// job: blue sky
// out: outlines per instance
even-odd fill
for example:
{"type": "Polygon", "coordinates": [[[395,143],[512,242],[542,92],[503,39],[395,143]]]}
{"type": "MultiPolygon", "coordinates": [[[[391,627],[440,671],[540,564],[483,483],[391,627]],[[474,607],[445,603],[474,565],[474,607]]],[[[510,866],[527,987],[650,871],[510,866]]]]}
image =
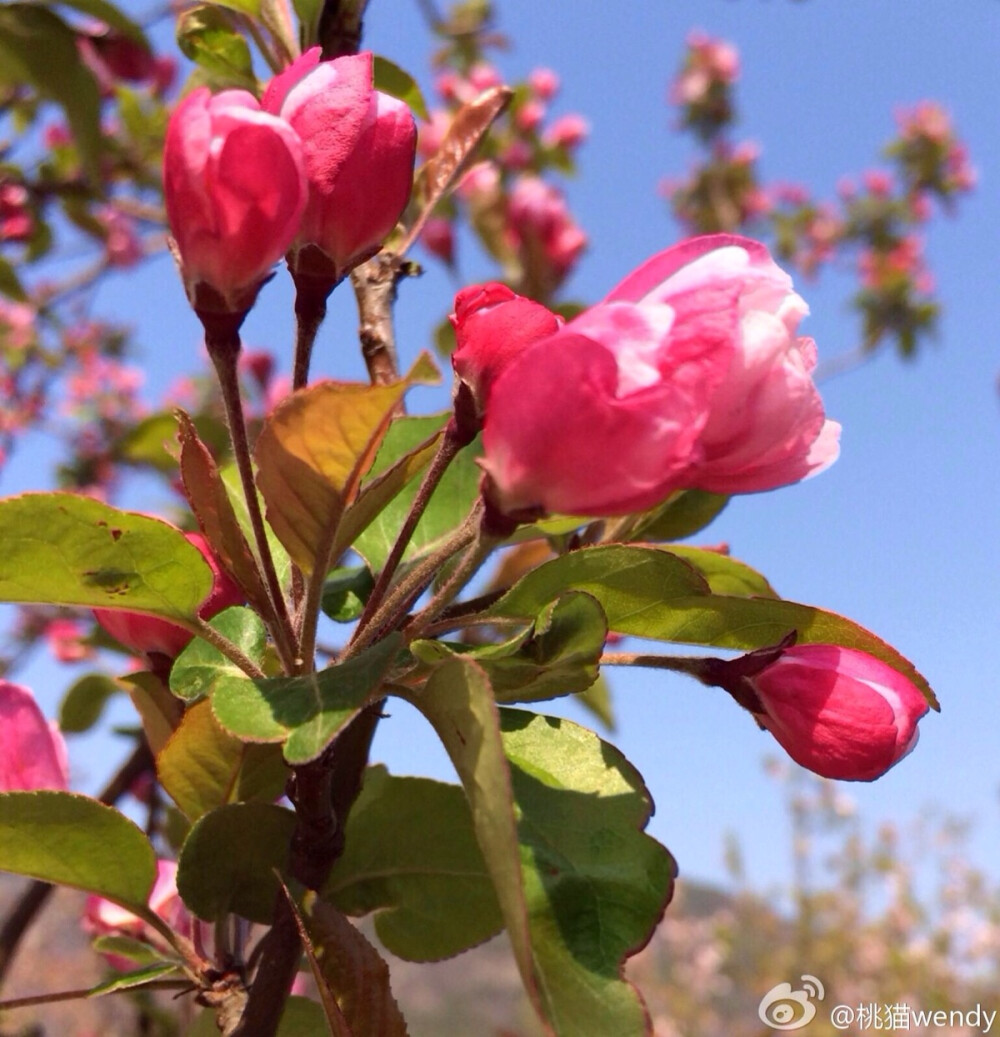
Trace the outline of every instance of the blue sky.
{"type": "MultiPolygon", "coordinates": [[[[997,444],[999,440],[996,257],[1000,222],[997,98],[1000,94],[1000,3],[990,0],[945,4],[935,0],[674,0],[652,3],[593,0],[500,0],[498,25],[513,41],[497,65],[514,80],[542,64],[558,71],[563,85],[556,112],[582,111],[593,127],[567,195],[591,242],[566,295],[595,301],[636,264],[678,237],[656,188],[663,177],[683,173],[693,156],[688,142],[673,133],[665,95],[689,30],[696,27],[735,43],[744,63],[738,94],[742,136],[761,144],[764,178],[800,181],[830,197],[840,176],[878,165],[878,152],[894,131],[893,111],[928,97],[943,101],[971,150],[980,185],[955,219],[936,219],[927,250],[945,309],[938,340],[907,365],[888,354],[823,386],[828,413],[843,424],[842,458],[830,471],[809,482],[769,494],[738,498],[704,535],[704,542],[728,541],[734,554],[763,572],[783,596],[838,611],[871,628],[910,657],[936,688],[944,711],[923,721],[920,744],[910,758],[877,783],[848,787],[864,817],[910,819],[928,802],[976,818],[975,856],[982,864],[1000,859],[994,653],[999,618],[997,444]]],[[[761,758],[777,748],[725,695],[662,673],[612,673],[620,727],[613,739],[644,775],[658,807],[650,830],[673,851],[685,876],[722,880],[724,833],[740,838],[750,883],[770,886],[789,877],[788,831],[779,788],[762,773],[761,758]]],[[[151,398],[199,358],[199,332],[168,261],[163,259],[134,279],[118,278],[102,292],[101,309],[136,325],[151,398]]],[[[366,45],[405,66],[429,88],[429,38],[414,1],[371,0],[366,45]]],[[[859,327],[846,305],[852,279],[837,273],[797,285],[813,310],[802,330],[816,338],[822,358],[851,348],[859,327]]],[[[420,719],[399,706],[380,730],[374,755],[398,772],[450,776],[450,767],[420,719]]],[[[403,360],[430,346],[430,329],[449,308],[454,284],[430,263],[424,279],[404,285],[398,312],[403,360]]],[[[351,299],[341,291],[318,344],[317,373],[358,377],[351,299]]],[[[284,286],[270,286],[247,326],[246,341],[290,357],[290,302],[284,286]]],[[[74,768],[88,788],[106,771],[107,739],[71,743],[74,768]]],[[[27,676],[51,710],[65,676],[39,663],[27,676]]],[[[22,456],[6,478],[4,492],[37,487],[37,457],[22,456]]],[[[492,275],[489,264],[466,254],[461,267],[466,283],[492,275]]]]}

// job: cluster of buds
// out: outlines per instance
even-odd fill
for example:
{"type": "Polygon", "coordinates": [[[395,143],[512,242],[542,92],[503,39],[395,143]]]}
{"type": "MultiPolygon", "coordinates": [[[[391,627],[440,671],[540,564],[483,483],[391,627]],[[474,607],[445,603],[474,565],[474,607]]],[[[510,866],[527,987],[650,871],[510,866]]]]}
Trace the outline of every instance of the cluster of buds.
{"type": "Polygon", "coordinates": [[[929,219],[934,198],[947,207],[973,187],[976,178],[965,147],[958,139],[942,106],[926,101],[898,114],[899,136],[884,151],[896,164],[894,176],[877,169],[864,173],[860,190],[849,182],[842,185],[835,202],[816,201],[799,185],[763,185],[758,172],[755,146],[731,143],[728,135],[735,117],[731,89],[738,75],[738,57],[730,44],[697,33],[688,39],[688,50],[669,99],[681,108],[681,124],[696,133],[708,152],[687,177],[664,185],[675,218],[691,233],[751,231],[773,235],[777,255],[811,277],[843,250],[856,251],[861,286],[853,301],[863,320],[862,349],[870,352],[886,335],[895,339],[903,356],[913,353],[918,336],[932,330],[938,309],[931,296],[932,282],[921,260],[922,246],[915,230],[929,219]]]}
{"type": "Polygon", "coordinates": [[[682,110],[683,125],[692,128],[703,140],[709,140],[730,123],[735,115],[731,87],[739,78],[740,66],[738,52],[729,42],[712,38],[699,30],[688,35],[687,49],[682,67],[669,89],[669,102],[682,110]]]}
{"type": "MultiPolygon", "coordinates": [[[[551,102],[557,97],[560,85],[557,74],[545,67],[533,70],[525,82],[515,86],[510,107],[482,145],[483,160],[465,175],[455,198],[444,201],[426,225],[420,240],[427,250],[451,266],[455,260],[454,222],[461,206],[487,251],[502,264],[508,280],[523,294],[548,303],[571,272],[585,248],[588,239],[571,214],[563,191],[545,175],[553,171],[572,171],[577,150],[589,132],[585,118],[573,112],[549,120],[551,102]]],[[[492,65],[481,59],[469,63],[466,55],[455,55],[455,61],[463,71],[449,69],[438,75],[436,85],[443,107],[432,112],[429,120],[421,129],[419,145],[420,154],[429,159],[438,151],[457,112],[483,91],[502,83],[500,75],[492,65]]]]}
{"type": "Polygon", "coordinates": [[[76,37],[77,49],[83,62],[93,73],[103,97],[111,97],[119,83],[149,86],[155,96],[162,97],[173,84],[176,74],[176,63],[173,58],[155,55],[146,42],[132,37],[101,22],[95,21],[79,30],[76,37]]]}
{"type": "Polygon", "coordinates": [[[232,89],[213,96],[205,87],[192,91],[177,107],[169,124],[164,153],[164,188],[168,218],[188,295],[197,312],[246,313],[275,263],[287,253],[292,274],[321,280],[331,288],[355,266],[377,252],[397,221],[410,195],[416,140],[415,124],[407,105],[373,88],[372,54],[366,53],[321,62],[319,48],[313,48],[271,81],[260,103],[250,92],[232,89]]]}

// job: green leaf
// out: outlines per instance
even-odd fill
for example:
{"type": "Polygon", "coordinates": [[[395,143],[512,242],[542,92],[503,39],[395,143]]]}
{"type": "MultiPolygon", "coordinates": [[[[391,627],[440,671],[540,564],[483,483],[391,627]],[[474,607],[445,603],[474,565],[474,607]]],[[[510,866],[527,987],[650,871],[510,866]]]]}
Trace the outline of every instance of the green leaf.
{"type": "Polygon", "coordinates": [[[178,16],[177,29],[177,41],[182,53],[207,73],[215,88],[235,87],[257,93],[257,82],[253,70],[251,54],[246,40],[234,27],[229,16],[216,5],[204,4],[189,9],[178,16]]]}
{"type": "Polygon", "coordinates": [[[374,86],[376,90],[383,92],[406,103],[416,116],[425,121],[429,119],[427,107],[419,86],[410,74],[388,59],[379,55],[374,55],[374,86]]]}
{"type": "Polygon", "coordinates": [[[610,629],[625,633],[621,624],[634,615],[641,618],[650,608],[668,609],[671,599],[707,593],[707,584],[687,563],[661,550],[613,545],[577,550],[543,564],[528,573],[488,610],[489,615],[534,618],[543,607],[568,589],[585,590],[600,603],[607,617],[610,629]]]}
{"type": "Polygon", "coordinates": [[[0,793],[0,870],[79,889],[105,897],[130,910],[144,911],[156,874],[156,857],[149,840],[135,824],[119,812],[88,797],[61,791],[35,791],[0,793]]]}
{"type": "Polygon", "coordinates": [[[577,693],[575,697],[578,702],[601,722],[608,731],[614,732],[617,728],[613,707],[610,687],[602,674],[601,673],[591,686],[584,691],[577,693]]]}
{"type": "Polygon", "coordinates": [[[12,265],[5,259],[0,258],[0,294],[17,301],[27,301],[27,295],[12,265]]]}
{"type": "Polygon", "coordinates": [[[344,510],[356,497],[362,477],[369,468],[401,398],[411,384],[430,381],[437,374],[428,357],[421,357],[406,377],[390,385],[377,386],[330,381],[318,382],[287,397],[269,416],[257,440],[253,453],[258,467],[257,484],[266,503],[268,523],[305,574],[326,567],[344,510]]]}
{"type": "Polygon", "coordinates": [[[157,774],[164,788],[190,820],[194,821],[215,808],[227,803],[254,800],[272,802],[283,795],[288,774],[279,749],[274,746],[245,744],[222,729],[213,716],[209,702],[202,700],[187,710],[181,723],[157,757],[157,774]]]}
{"type": "Polygon", "coordinates": [[[622,978],[624,960],[648,942],[669,900],[676,868],[669,852],[643,831],[652,812],[652,802],[640,776],[617,750],[588,730],[568,721],[501,708],[501,726],[518,820],[518,833],[534,960],[549,1017],[557,1034],[584,1037],[640,1035],[649,1032],[645,1008],[636,989],[622,978]]]}
{"type": "Polygon", "coordinates": [[[613,546],[580,549],[535,568],[488,610],[487,615],[533,617],[547,600],[553,600],[566,588],[586,590],[600,602],[612,631],[651,639],[748,651],[777,644],[791,631],[796,631],[798,643],[834,644],[866,652],[891,665],[919,688],[933,708],[938,708],[937,701],[926,680],[904,656],[871,632],[844,617],[817,608],[778,599],[736,597],[707,593],[704,579],[678,557],[659,549],[613,546]]]}
{"type": "Polygon", "coordinates": [[[178,891],[188,908],[205,921],[216,921],[231,912],[258,923],[271,924],[280,886],[275,871],[287,873],[289,849],[295,825],[295,813],[277,806],[260,803],[226,804],[200,818],[192,828],[179,856],[177,878],[178,891]]]}
{"type": "Polygon", "coordinates": [[[500,731],[499,713],[484,671],[475,663],[457,657],[446,661],[433,672],[425,687],[415,694],[397,690],[424,714],[435,729],[459,775],[468,800],[477,840],[488,868],[525,990],[539,1014],[545,1017],[543,998],[534,968],[528,914],[520,862],[520,854],[510,781],[500,731]]]}
{"type": "Polygon", "coordinates": [[[284,757],[289,764],[298,765],[314,760],[362,707],[377,696],[382,680],[402,647],[402,636],[395,632],[354,657],[315,673],[292,677],[281,677],[253,681],[245,677],[224,676],[217,680],[211,692],[212,708],[220,724],[234,736],[248,741],[284,742],[284,757]]]}
{"type": "MultiPolygon", "coordinates": [[[[223,680],[230,678],[242,681],[247,679],[243,671],[206,640],[195,638],[188,644],[175,661],[170,673],[170,690],[181,699],[192,702],[206,695],[223,680]]],[[[250,609],[237,606],[225,610],[210,621],[211,626],[242,650],[250,659],[258,664],[262,663],[267,642],[267,632],[260,617],[250,609]]]]}
{"type": "Polygon", "coordinates": [[[384,946],[398,956],[411,961],[433,961],[453,956],[497,934],[503,923],[492,882],[473,829],[468,803],[460,787],[423,778],[390,776],[383,767],[370,767],[366,772],[363,788],[348,818],[344,853],[335,864],[323,895],[346,914],[357,916],[375,912],[375,930],[384,946]]]}
{"type": "Polygon", "coordinates": [[[119,608],[190,622],[212,587],[212,572],[199,551],[175,528],[160,520],[115,509],[93,499],[68,493],[36,493],[0,500],[0,541],[5,545],[0,559],[0,600],[86,607],[119,608]]]}
{"type": "MultiPolygon", "coordinates": [[[[404,556],[407,561],[429,552],[461,523],[478,497],[481,471],[475,461],[476,456],[482,452],[477,441],[459,453],[446,470],[414,532],[404,556]]],[[[354,548],[368,563],[373,572],[379,571],[384,565],[418,490],[418,482],[412,481],[388,504],[354,543],[354,548]]],[[[425,443],[427,439],[441,428],[450,414],[397,418],[391,425],[372,467],[372,475],[388,468],[399,459],[425,443]]]]}
{"type": "Polygon", "coordinates": [[[480,664],[488,675],[497,702],[537,701],[585,691],[597,679],[599,662],[608,632],[603,612],[594,597],[571,590],[544,608],[531,628],[509,642],[472,649],[460,645],[450,646],[438,641],[418,641],[410,644],[414,655],[428,663],[458,652],[480,664]]]}
{"type": "Polygon", "coordinates": [[[693,547],[672,544],[665,550],[691,564],[706,580],[713,594],[740,597],[762,597],[774,599],[778,596],[764,576],[744,563],[720,552],[693,547]]]}
{"type": "Polygon", "coordinates": [[[100,158],[103,148],[100,120],[100,93],[94,76],[81,60],[74,31],[54,12],[39,5],[24,3],[0,4],[0,82],[9,86],[21,86],[29,82],[42,97],[58,103],[63,109],[89,179],[95,184],[100,184],[100,158]]]}
{"type": "Polygon", "coordinates": [[[458,771],[470,803],[475,831],[490,871],[524,984],[539,1014],[555,1034],[591,1037],[646,1034],[648,1018],[638,992],[621,977],[625,958],[647,942],[669,899],[675,868],[666,850],[643,832],[653,807],[638,774],[616,751],[592,733],[570,722],[507,709],[497,710],[482,668],[466,660],[453,659],[440,666],[422,692],[408,697],[431,721],[458,771]]]}
{"type": "Polygon", "coordinates": [[[694,489],[677,492],[663,504],[642,516],[633,533],[633,539],[674,541],[686,538],[698,532],[711,523],[726,506],[731,498],[727,496],[694,489]]]}
{"type": "Polygon", "coordinates": [[[92,988],[87,995],[89,999],[110,994],[125,990],[136,989],[173,974],[179,978],[183,975],[176,963],[159,962],[134,971],[114,976],[92,988]]]}
{"type": "Polygon", "coordinates": [[[122,683],[127,685],[132,702],[141,719],[144,734],[154,756],[161,751],[180,722],[183,715],[183,706],[172,694],[160,676],[149,671],[141,671],[121,677],[122,683]]]}
{"type": "Polygon", "coordinates": [[[58,722],[61,731],[65,734],[81,733],[90,730],[101,717],[107,700],[113,695],[123,692],[122,686],[105,674],[93,673],[81,677],[71,685],[60,704],[58,722]]]}
{"type": "Polygon", "coordinates": [[[149,965],[156,963],[163,963],[164,955],[162,951],[141,940],[126,936],[116,935],[103,935],[95,938],[91,945],[95,951],[102,954],[111,955],[127,959],[138,964],[149,965]]]}
{"type": "Polygon", "coordinates": [[[374,579],[369,569],[365,565],[352,568],[337,568],[330,573],[324,585],[321,603],[323,614],[338,622],[351,622],[359,618],[374,584],[374,579]]]}
{"type": "MultiPolygon", "coordinates": [[[[175,475],[178,465],[176,456],[177,418],[173,412],[164,411],[150,415],[130,428],[116,445],[117,457],[128,463],[147,465],[166,474],[175,475]]],[[[225,426],[212,417],[200,415],[193,421],[199,434],[215,449],[223,448],[228,442],[225,426]]]]}

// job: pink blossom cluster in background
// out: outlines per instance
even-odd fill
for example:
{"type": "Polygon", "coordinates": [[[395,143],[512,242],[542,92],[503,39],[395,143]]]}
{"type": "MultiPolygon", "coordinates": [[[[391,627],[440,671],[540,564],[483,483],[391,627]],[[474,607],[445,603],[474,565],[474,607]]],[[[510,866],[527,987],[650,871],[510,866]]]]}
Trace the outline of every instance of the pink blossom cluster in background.
{"type": "Polygon", "coordinates": [[[669,93],[670,101],[680,109],[681,125],[695,132],[705,152],[687,176],[666,181],[663,188],[675,218],[688,233],[747,232],[773,237],[776,254],[808,276],[815,276],[825,264],[852,253],[861,284],[853,302],[862,319],[861,351],[870,352],[886,337],[894,338],[904,357],[913,353],[919,338],[933,329],[938,310],[932,278],[924,265],[921,228],[932,215],[935,200],[949,212],[977,180],[965,145],[958,138],[946,110],[934,101],[923,101],[897,114],[898,135],[883,151],[894,164],[893,171],[873,168],[860,175],[860,188],[848,179],[841,182],[836,201],[815,200],[801,185],[762,182],[755,145],[731,142],[729,135],[735,120],[734,85],[738,77],[738,58],[731,44],[695,32],[669,93]]]}
{"type": "MultiPolygon", "coordinates": [[[[494,126],[481,151],[482,160],[466,173],[455,197],[442,203],[426,224],[420,239],[427,251],[452,267],[456,261],[455,222],[462,207],[485,249],[500,262],[510,283],[520,294],[549,303],[585,251],[588,238],[572,214],[563,190],[550,175],[573,170],[576,152],[589,133],[588,123],[578,112],[551,116],[551,107],[561,89],[558,74],[547,68],[536,68],[522,84],[514,84],[514,95],[508,112],[494,126]]],[[[441,59],[451,65],[436,75],[435,87],[444,107],[433,110],[419,132],[419,155],[430,160],[441,146],[456,113],[485,90],[504,82],[498,70],[481,55],[470,63],[466,55],[457,52],[441,59]]]]}

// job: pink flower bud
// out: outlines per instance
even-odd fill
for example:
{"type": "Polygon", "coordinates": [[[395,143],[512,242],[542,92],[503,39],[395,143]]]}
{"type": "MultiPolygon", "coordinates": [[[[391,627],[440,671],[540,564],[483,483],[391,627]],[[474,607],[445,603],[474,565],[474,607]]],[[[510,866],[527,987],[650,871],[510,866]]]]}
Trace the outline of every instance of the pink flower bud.
{"type": "Polygon", "coordinates": [[[545,117],[546,111],[544,104],[538,100],[530,99],[523,104],[517,111],[515,117],[515,122],[518,129],[526,133],[531,133],[538,129],[545,117]]]}
{"type": "Polygon", "coordinates": [[[896,670],[868,653],[832,645],[808,644],[787,648],[778,660],[749,680],[763,711],[754,714],[796,762],[823,777],[848,780],[872,780],[880,776],[911,751],[918,739],[917,722],[928,712],[928,704],[916,686],[896,670]]]}
{"type": "Polygon", "coordinates": [[[701,297],[726,293],[739,324],[728,372],[710,397],[709,413],[685,480],[686,485],[718,493],[749,493],[775,488],[820,472],[835,461],[839,453],[839,425],[825,418],[822,402],[811,378],[817,355],[812,340],[795,336],[799,321],[809,311],[804,301],[792,290],[791,278],[773,262],[765,247],[743,237],[712,235],[689,240],[662,252],[642,265],[609,294],[607,301],[629,301],[641,306],[666,303],[678,313],[690,307],[699,308],[701,297]]]}
{"type": "Polygon", "coordinates": [[[47,789],[67,790],[68,786],[68,762],[65,744],[57,726],[46,721],[31,692],[26,687],[0,680],[0,792],[47,789]]]}
{"type": "Polygon", "coordinates": [[[561,146],[572,150],[585,141],[590,131],[589,123],[582,115],[571,113],[556,119],[543,134],[543,141],[550,146],[557,147],[561,146]]]}
{"type": "Polygon", "coordinates": [[[300,139],[285,122],[261,110],[256,100],[248,91],[228,90],[214,96],[204,87],[191,92],[174,110],[166,135],[163,170],[167,214],[190,298],[201,281],[213,288],[235,310],[249,306],[243,294],[258,287],[295,238],[308,196],[300,139]]]}
{"type": "Polygon", "coordinates": [[[449,266],[453,265],[455,252],[455,238],[451,220],[439,217],[431,217],[426,221],[420,236],[420,242],[431,254],[436,256],[449,266]]]}
{"type": "Polygon", "coordinates": [[[565,199],[558,189],[534,176],[523,176],[518,179],[510,194],[508,210],[509,226],[526,267],[535,275],[533,279],[553,289],[568,275],[586,246],[587,236],[574,220],[567,207],[565,199]]]}
{"type": "Polygon", "coordinates": [[[372,54],[364,53],[321,62],[319,47],[307,52],[270,83],[263,97],[263,108],[284,118],[301,138],[310,196],[295,247],[316,246],[333,265],[337,280],[380,249],[384,238],[393,230],[410,196],[416,147],[416,125],[407,104],[373,89],[372,54]]]}
{"type": "Polygon", "coordinates": [[[541,67],[532,71],[528,78],[528,84],[536,98],[542,101],[549,101],[558,93],[560,82],[558,74],[549,68],[541,67]]]}
{"type": "MultiPolygon", "coordinates": [[[[192,639],[192,633],[166,620],[140,613],[123,610],[95,609],[94,614],[98,622],[109,634],[126,647],[143,656],[154,653],[174,659],[192,639]]],[[[222,571],[204,537],[198,533],[185,533],[185,537],[199,550],[211,568],[214,576],[213,588],[197,612],[202,619],[209,619],[228,607],[242,603],[244,599],[242,591],[231,577],[222,571]]]]}
{"type": "MultiPolygon", "coordinates": [[[[95,936],[117,935],[135,938],[169,950],[160,934],[137,916],[106,899],[93,895],[87,897],[81,922],[84,930],[95,936]]],[[[177,864],[173,861],[160,858],[157,862],[157,876],[148,900],[148,907],[175,931],[189,938],[192,932],[192,919],[177,891],[176,882],[177,864]]],[[[135,966],[127,960],[117,955],[105,955],[112,967],[123,971],[135,966]]]]}
{"type": "Polygon", "coordinates": [[[455,297],[455,309],[449,319],[455,331],[457,346],[452,355],[452,364],[457,375],[471,390],[480,414],[485,410],[493,383],[506,368],[531,345],[555,333],[564,324],[563,319],[540,304],[518,295],[502,284],[490,283],[463,289],[455,297]]]}

